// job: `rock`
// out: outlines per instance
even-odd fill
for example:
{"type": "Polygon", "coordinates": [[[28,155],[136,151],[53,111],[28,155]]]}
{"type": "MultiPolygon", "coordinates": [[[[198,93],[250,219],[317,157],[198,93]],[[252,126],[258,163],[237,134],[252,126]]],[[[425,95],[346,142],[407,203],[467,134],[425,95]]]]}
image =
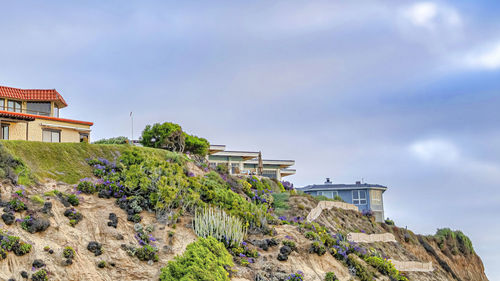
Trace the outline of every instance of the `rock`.
{"type": "Polygon", "coordinates": [[[292,249],[288,246],[284,246],[280,248],[280,253],[278,255],[277,259],[280,261],[284,261],[288,260],[288,255],[291,253],[292,249]]]}
{"type": "Polygon", "coordinates": [[[29,276],[27,272],[26,271],[22,271],[21,274],[22,278],[27,279],[28,279],[29,276]]]}
{"type": "Polygon", "coordinates": [[[118,220],[118,218],[115,213],[110,213],[109,215],[109,219],[110,221],[108,222],[108,226],[112,227],[117,228],[118,220]]]}
{"type": "Polygon", "coordinates": [[[72,264],[73,262],[73,260],[71,259],[65,259],[62,264],[64,266],[68,266],[72,264]]]}
{"type": "Polygon", "coordinates": [[[35,259],[33,263],[32,264],[33,267],[36,268],[41,268],[45,266],[45,262],[44,264],[43,260],[39,259],[35,259]]]}
{"type": "Polygon", "coordinates": [[[122,234],[118,233],[115,235],[115,238],[118,240],[124,240],[124,236],[122,234]]]}
{"type": "Polygon", "coordinates": [[[48,252],[49,254],[53,254],[54,252],[51,248],[48,252]]]}
{"type": "Polygon", "coordinates": [[[98,256],[102,254],[102,245],[99,243],[95,241],[90,241],[87,247],[87,248],[89,251],[95,254],[95,256],[98,256]]]}
{"type": "Polygon", "coordinates": [[[14,278],[10,278],[10,279],[7,280],[9,281],[15,281],[15,279],[14,278]]]}
{"type": "Polygon", "coordinates": [[[42,207],[41,212],[47,214],[51,214],[52,207],[52,203],[50,202],[45,202],[43,208],[42,207]]]}
{"type": "Polygon", "coordinates": [[[14,223],[15,219],[15,218],[14,214],[13,214],[9,212],[7,213],[2,214],[2,219],[6,225],[12,225],[14,223]]]}

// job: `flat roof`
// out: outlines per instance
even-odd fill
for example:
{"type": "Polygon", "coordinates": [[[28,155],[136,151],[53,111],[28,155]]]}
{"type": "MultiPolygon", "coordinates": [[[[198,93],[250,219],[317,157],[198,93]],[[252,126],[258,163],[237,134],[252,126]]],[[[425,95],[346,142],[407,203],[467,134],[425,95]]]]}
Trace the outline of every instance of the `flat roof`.
{"type": "Polygon", "coordinates": [[[6,116],[8,116],[12,118],[18,117],[19,118],[28,118],[32,121],[31,119],[42,119],[55,121],[71,123],[91,126],[94,124],[91,122],[83,121],[53,117],[48,116],[36,115],[24,113],[6,111],[0,110],[0,114],[6,116]]]}
{"type": "Polygon", "coordinates": [[[351,184],[336,184],[330,183],[332,184],[320,184],[316,185],[316,184],[306,186],[298,189],[302,191],[311,191],[332,190],[340,190],[361,189],[377,189],[386,191],[387,187],[382,185],[376,184],[361,183],[351,184]]]}

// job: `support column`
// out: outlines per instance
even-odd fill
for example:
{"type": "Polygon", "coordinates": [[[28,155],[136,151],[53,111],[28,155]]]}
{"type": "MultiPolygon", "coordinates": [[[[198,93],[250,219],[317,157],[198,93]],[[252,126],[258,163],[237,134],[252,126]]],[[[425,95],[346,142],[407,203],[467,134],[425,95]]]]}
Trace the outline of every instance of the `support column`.
{"type": "Polygon", "coordinates": [[[26,122],[26,141],[28,141],[28,136],[29,126],[29,122],[26,122]]]}
{"type": "Polygon", "coordinates": [[[3,138],[3,131],[2,126],[2,122],[0,119],[0,140],[4,139],[3,138]]]}

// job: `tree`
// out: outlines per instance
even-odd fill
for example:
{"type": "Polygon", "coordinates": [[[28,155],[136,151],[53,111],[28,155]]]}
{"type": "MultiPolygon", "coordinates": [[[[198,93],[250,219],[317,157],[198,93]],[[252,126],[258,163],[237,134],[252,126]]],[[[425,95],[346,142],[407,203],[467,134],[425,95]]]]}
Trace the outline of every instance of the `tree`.
{"type": "Polygon", "coordinates": [[[176,152],[189,152],[195,154],[204,156],[208,153],[209,143],[206,139],[184,133],[180,125],[174,123],[166,122],[162,124],[158,123],[151,125],[147,125],[143,131],[140,141],[143,146],[164,149],[176,152]]]}

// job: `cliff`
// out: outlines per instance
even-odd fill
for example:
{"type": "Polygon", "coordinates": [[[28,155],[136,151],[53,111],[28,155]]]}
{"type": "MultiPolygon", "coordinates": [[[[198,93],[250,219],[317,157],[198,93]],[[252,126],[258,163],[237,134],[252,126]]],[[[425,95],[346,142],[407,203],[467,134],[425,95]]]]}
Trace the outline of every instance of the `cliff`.
{"type": "MultiPolygon", "coordinates": [[[[208,169],[202,160],[159,150],[116,145],[56,144],[17,142],[0,142],[0,186],[2,210],[0,264],[0,279],[65,280],[257,280],[472,280],[476,281],[487,280],[481,260],[474,251],[468,238],[460,233],[444,230],[433,236],[418,235],[394,225],[374,222],[373,218],[355,211],[335,207],[324,211],[311,223],[306,220],[307,216],[320,202],[316,198],[296,192],[278,182],[255,178],[239,178],[218,174],[208,169]],[[246,234],[242,242],[237,244],[222,241],[232,261],[219,266],[214,265],[213,272],[196,273],[194,269],[180,277],[172,279],[175,274],[166,272],[180,272],[187,262],[181,258],[189,245],[198,240],[194,219],[199,209],[215,206],[246,226],[246,234]],[[369,242],[355,242],[353,237],[373,237],[369,242]],[[218,268],[227,276],[209,277],[218,268]],[[387,240],[377,241],[378,237],[393,237],[387,240]],[[431,271],[423,265],[431,265],[431,271]]],[[[216,263],[211,258],[202,262],[216,263]]]]}

